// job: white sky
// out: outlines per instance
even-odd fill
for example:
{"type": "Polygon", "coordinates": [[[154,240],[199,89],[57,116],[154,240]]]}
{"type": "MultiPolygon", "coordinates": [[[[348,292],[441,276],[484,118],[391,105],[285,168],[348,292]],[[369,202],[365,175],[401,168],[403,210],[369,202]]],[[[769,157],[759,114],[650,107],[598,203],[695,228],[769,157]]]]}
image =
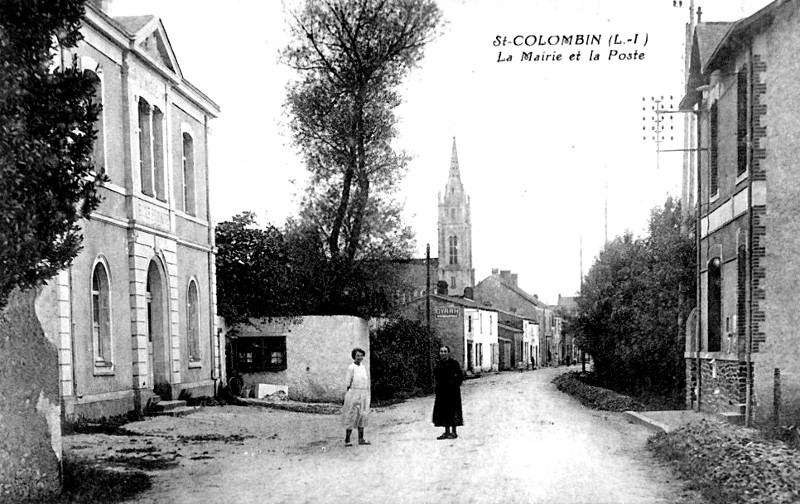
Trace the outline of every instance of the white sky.
{"type": "MultiPolygon", "coordinates": [[[[683,92],[683,47],[689,0],[677,9],[667,0],[439,0],[447,24],[441,36],[427,48],[424,61],[408,78],[401,109],[398,146],[414,156],[402,189],[408,222],[416,232],[418,256],[423,257],[426,243],[437,253],[437,194],[446,184],[453,134],[456,138],[462,179],[472,202],[473,260],[477,282],[498,268],[518,273],[520,287],[552,304],[559,295],[574,295],[579,289],[582,245],[584,275],[604,243],[604,185],[607,189],[609,239],[628,230],[642,234],[651,208],[662,205],[668,193],[680,197],[682,154],[662,152],[657,170],[655,143],[642,140],[642,98],[672,95],[676,108],[683,92]],[[564,53],[561,62],[519,62],[521,47],[497,48],[492,43],[497,35],[575,35],[602,34],[602,46],[533,47],[528,50],[564,53]],[[645,53],[644,61],[608,61],[608,39],[617,33],[623,41],[638,34],[638,45],[628,47],[645,53]],[[515,58],[510,63],[497,63],[499,49],[515,58]],[[588,61],[588,49],[601,53],[601,61],[588,61]],[[581,62],[565,61],[571,53],[581,50],[581,62]]],[[[278,54],[287,42],[283,3],[275,0],[114,0],[111,15],[154,14],[162,19],[185,78],[211,97],[223,110],[213,123],[210,148],[212,212],[217,223],[245,210],[255,211],[266,222],[280,225],[295,212],[307,172],[291,144],[282,107],[291,70],[280,64],[278,54]]],[[[765,6],[769,0],[698,0],[705,21],[731,21],[765,6]]],[[[682,147],[682,117],[675,115],[674,141],[661,144],[665,149],[682,147]]]]}

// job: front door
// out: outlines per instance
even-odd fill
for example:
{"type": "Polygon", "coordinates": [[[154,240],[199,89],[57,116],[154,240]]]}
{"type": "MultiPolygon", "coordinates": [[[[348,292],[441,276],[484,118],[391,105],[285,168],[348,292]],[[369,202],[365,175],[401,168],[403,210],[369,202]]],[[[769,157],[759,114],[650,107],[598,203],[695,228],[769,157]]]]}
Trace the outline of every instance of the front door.
{"type": "Polygon", "coordinates": [[[169,361],[166,342],[165,329],[167,325],[165,321],[166,313],[163,279],[160,269],[155,261],[151,261],[148,271],[146,292],[147,304],[148,363],[149,367],[150,383],[155,393],[166,399],[171,399],[171,389],[169,377],[169,361]]]}

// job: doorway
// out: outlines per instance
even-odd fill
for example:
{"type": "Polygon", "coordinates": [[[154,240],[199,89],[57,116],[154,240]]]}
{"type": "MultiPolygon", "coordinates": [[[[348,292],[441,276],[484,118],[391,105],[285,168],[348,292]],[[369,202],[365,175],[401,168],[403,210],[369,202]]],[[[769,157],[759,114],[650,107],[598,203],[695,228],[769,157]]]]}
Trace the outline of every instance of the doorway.
{"type": "Polygon", "coordinates": [[[146,287],[146,303],[148,354],[148,372],[150,376],[150,383],[155,393],[166,399],[171,399],[171,389],[169,377],[169,361],[166,342],[167,315],[164,277],[157,261],[152,259],[148,269],[146,287]]]}

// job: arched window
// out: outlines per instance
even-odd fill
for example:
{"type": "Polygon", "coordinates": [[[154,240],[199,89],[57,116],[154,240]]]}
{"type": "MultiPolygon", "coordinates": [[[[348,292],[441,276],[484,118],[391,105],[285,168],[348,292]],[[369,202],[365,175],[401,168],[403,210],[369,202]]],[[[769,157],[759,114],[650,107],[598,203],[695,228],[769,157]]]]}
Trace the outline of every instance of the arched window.
{"type": "Polygon", "coordinates": [[[92,275],[92,327],[95,365],[102,366],[110,366],[112,361],[111,354],[111,332],[110,293],[108,272],[103,262],[98,262],[94,268],[92,275]]]}
{"type": "Polygon", "coordinates": [[[453,265],[458,264],[458,238],[455,236],[449,236],[449,264],[453,265]]]}
{"type": "Polygon", "coordinates": [[[99,172],[103,170],[106,164],[105,155],[104,137],[103,102],[103,88],[101,79],[97,72],[88,69],[83,72],[93,83],[94,94],[93,98],[93,102],[97,104],[101,107],[94,125],[96,132],[96,137],[93,146],[93,158],[96,171],[99,172]]]}
{"type": "Polygon", "coordinates": [[[183,133],[182,138],[182,169],[183,191],[183,209],[187,214],[196,215],[195,202],[195,174],[193,137],[188,133],[183,133]]]}
{"type": "Polygon", "coordinates": [[[719,258],[714,258],[709,262],[707,276],[708,298],[707,302],[708,320],[708,352],[716,352],[721,350],[721,320],[722,316],[721,312],[722,308],[721,301],[721,270],[719,258]]]}
{"type": "Polygon", "coordinates": [[[199,322],[199,300],[197,284],[193,279],[189,283],[187,294],[187,321],[186,326],[189,357],[190,362],[195,362],[200,361],[200,345],[199,322]]]}

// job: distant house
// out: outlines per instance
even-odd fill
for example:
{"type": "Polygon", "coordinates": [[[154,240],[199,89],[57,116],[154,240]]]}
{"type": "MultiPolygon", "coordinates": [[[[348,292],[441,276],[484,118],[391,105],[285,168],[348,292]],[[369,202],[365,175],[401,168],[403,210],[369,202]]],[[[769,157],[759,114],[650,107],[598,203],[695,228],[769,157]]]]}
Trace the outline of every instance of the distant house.
{"type": "Polygon", "coordinates": [[[304,316],[298,317],[252,320],[247,324],[241,324],[231,329],[229,338],[231,371],[243,377],[245,387],[257,394],[262,390],[269,392],[284,389],[292,400],[341,402],[345,392],[345,375],[347,367],[352,363],[351,352],[354,347],[362,348],[366,353],[365,364],[369,369],[369,330],[364,319],[351,316],[304,316]]]}
{"type": "MultiPolygon", "coordinates": [[[[471,374],[479,374],[483,372],[498,371],[499,365],[498,317],[496,310],[479,306],[476,302],[470,299],[439,294],[431,294],[430,299],[431,306],[430,311],[431,327],[442,343],[450,347],[452,356],[461,363],[464,370],[471,374]]],[[[426,298],[422,297],[407,303],[400,312],[402,317],[425,324],[427,320],[426,298]]]]}
{"type": "MultiPolygon", "coordinates": [[[[563,296],[559,294],[557,303],[554,309],[562,321],[570,317],[577,315],[578,310],[577,297],[563,296]]],[[[574,338],[574,334],[567,334],[563,331],[560,331],[562,335],[562,351],[563,359],[567,365],[579,361],[580,355],[580,351],[575,344],[574,338]]]]}
{"type": "Polygon", "coordinates": [[[555,312],[554,308],[539,300],[537,295],[532,295],[519,288],[517,274],[513,274],[508,270],[493,269],[491,276],[487,277],[476,285],[474,291],[474,298],[481,306],[494,308],[529,320],[537,325],[538,336],[541,340],[536,357],[537,366],[556,365],[560,362],[561,332],[560,318],[555,312]]]}
{"type": "Polygon", "coordinates": [[[797,64],[797,54],[800,49],[800,5],[795,1],[774,1],[754,14],[733,23],[699,23],[694,32],[687,90],[680,107],[697,114],[700,146],[698,172],[698,309],[698,331],[689,331],[686,346],[687,405],[740,418],[783,425],[796,425],[800,420],[800,292],[797,288],[800,260],[797,250],[800,209],[800,167],[797,162],[800,151],[800,113],[795,105],[800,102],[800,68],[797,64]]]}
{"type": "Polygon", "coordinates": [[[498,315],[501,326],[501,335],[506,334],[514,335],[511,353],[512,362],[511,369],[531,369],[534,365],[531,360],[532,355],[536,362],[539,350],[539,339],[538,322],[534,319],[523,317],[517,314],[498,310],[498,315]]]}

